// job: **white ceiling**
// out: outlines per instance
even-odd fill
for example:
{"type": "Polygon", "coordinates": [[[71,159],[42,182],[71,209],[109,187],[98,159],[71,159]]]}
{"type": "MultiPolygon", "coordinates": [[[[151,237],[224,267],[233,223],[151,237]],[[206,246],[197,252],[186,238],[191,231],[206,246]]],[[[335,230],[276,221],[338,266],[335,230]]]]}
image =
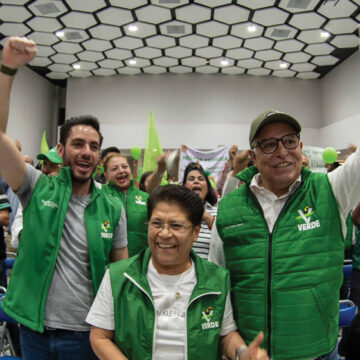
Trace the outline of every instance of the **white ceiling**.
{"type": "Polygon", "coordinates": [[[39,50],[37,57],[31,62],[31,67],[38,73],[57,84],[64,85],[68,77],[105,76],[121,74],[201,73],[206,74],[221,73],[233,75],[246,74],[257,76],[295,77],[305,79],[321,78],[355,51],[359,42],[357,30],[360,19],[360,0],[159,0],[37,0],[33,1],[17,0],[2,0],[0,10],[0,43],[3,44],[7,36],[26,36],[37,42],[39,50]],[[130,31],[129,25],[137,25],[138,31],[130,31]],[[55,33],[60,30],[64,32],[62,39],[55,33]],[[252,33],[247,29],[251,25],[255,26],[252,33]],[[324,31],[328,32],[328,37],[321,36],[324,31]],[[80,69],[74,69],[75,64],[80,65],[80,69]]]}

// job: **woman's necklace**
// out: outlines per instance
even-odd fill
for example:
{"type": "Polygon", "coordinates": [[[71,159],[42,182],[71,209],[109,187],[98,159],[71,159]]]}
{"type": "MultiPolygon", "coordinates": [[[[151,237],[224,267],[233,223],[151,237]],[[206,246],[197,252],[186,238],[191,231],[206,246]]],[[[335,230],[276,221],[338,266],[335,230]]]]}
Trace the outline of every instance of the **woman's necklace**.
{"type": "Polygon", "coordinates": [[[192,265],[192,262],[190,268],[184,271],[181,275],[179,279],[176,283],[174,287],[176,290],[175,297],[177,300],[180,299],[181,295],[180,290],[183,283],[184,277],[187,272],[188,272],[192,265]]]}

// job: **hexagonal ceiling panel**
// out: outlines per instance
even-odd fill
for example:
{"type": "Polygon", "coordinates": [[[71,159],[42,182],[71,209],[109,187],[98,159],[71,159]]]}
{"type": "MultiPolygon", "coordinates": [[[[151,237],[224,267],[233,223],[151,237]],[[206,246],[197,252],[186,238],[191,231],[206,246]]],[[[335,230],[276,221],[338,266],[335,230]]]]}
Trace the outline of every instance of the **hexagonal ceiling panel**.
{"type": "Polygon", "coordinates": [[[360,19],[360,0],[354,0],[197,0],[63,0],[3,0],[0,14],[0,48],[4,44],[7,36],[27,36],[38,43],[39,50],[38,55],[28,66],[55,84],[66,87],[66,79],[71,77],[110,76],[116,74],[136,75],[142,73],[154,74],[173,73],[230,74],[235,76],[243,73],[254,76],[296,77],[303,79],[320,79],[356,51],[359,43],[358,26],[360,19]]]}

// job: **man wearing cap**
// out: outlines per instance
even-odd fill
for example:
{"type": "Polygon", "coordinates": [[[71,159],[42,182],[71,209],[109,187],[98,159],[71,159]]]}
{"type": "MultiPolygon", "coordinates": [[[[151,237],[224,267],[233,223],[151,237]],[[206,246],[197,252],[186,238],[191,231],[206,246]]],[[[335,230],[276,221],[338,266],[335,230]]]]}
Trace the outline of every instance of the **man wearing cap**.
{"type": "Polygon", "coordinates": [[[59,173],[61,165],[63,162],[62,158],[58,155],[57,151],[57,147],[53,147],[53,148],[49,150],[46,154],[41,153],[37,155],[37,159],[39,160],[43,160],[43,162],[41,166],[41,172],[48,176],[51,175],[56,175],[59,173]]]}
{"type": "Polygon", "coordinates": [[[313,173],[302,165],[302,143],[300,139],[301,125],[292,117],[278,111],[267,111],[259,116],[252,122],[250,132],[250,155],[255,165],[242,171],[237,177],[245,183],[224,198],[220,203],[208,260],[224,265],[230,270],[232,285],[232,297],[235,316],[239,330],[247,342],[260,330],[264,330],[267,351],[273,360],[337,359],[337,348],[339,305],[339,291],[342,281],[345,221],[347,215],[360,199],[360,183],[358,174],[360,167],[359,151],[352,155],[344,165],[330,174],[313,173]]]}
{"type": "MultiPolygon", "coordinates": [[[[56,176],[59,172],[63,162],[62,158],[58,155],[57,151],[57,147],[54,147],[46,153],[41,153],[37,155],[37,159],[43,161],[41,165],[41,172],[48,176],[52,175],[56,176]]],[[[20,203],[15,218],[11,227],[11,247],[18,248],[19,241],[22,229],[23,229],[23,209],[20,203]]]]}

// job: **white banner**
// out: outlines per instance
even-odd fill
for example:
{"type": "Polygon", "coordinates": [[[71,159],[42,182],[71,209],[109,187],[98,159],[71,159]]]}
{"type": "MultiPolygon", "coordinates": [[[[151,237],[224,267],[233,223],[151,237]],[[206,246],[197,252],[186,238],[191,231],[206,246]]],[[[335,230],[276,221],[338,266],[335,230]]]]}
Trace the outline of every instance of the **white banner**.
{"type": "Polygon", "coordinates": [[[183,177],[184,172],[186,167],[189,163],[198,161],[205,171],[209,171],[213,177],[217,180],[219,174],[223,169],[225,164],[229,158],[229,146],[226,146],[212,150],[206,151],[202,151],[189,147],[185,145],[182,145],[180,153],[179,170],[179,182],[182,183],[183,177]]]}
{"type": "Polygon", "coordinates": [[[326,165],[323,159],[323,158],[322,154],[324,149],[319,147],[307,146],[303,145],[302,152],[309,157],[311,171],[315,172],[319,172],[326,173],[327,171],[326,165]]]}

